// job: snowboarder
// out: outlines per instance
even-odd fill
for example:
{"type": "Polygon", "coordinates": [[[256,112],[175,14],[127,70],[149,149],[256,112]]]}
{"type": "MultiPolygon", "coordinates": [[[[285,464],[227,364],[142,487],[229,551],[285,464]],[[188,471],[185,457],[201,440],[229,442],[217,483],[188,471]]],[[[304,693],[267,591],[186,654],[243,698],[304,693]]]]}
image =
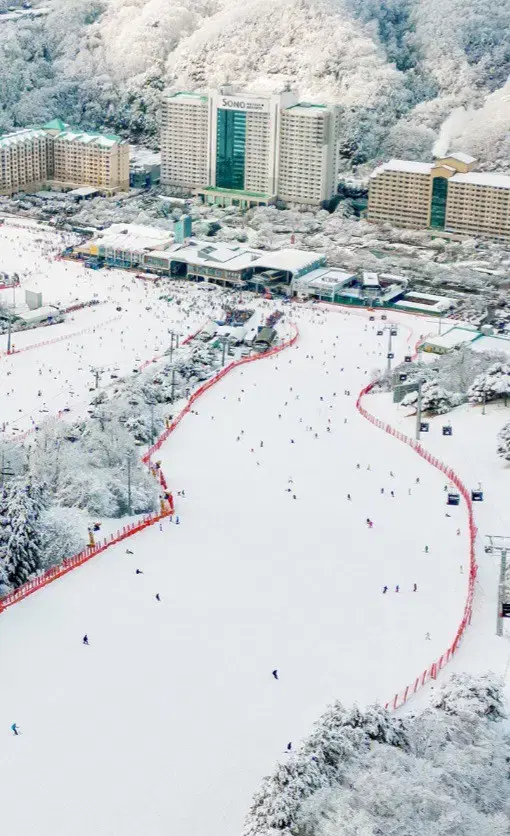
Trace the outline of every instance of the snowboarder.
{"type": "Polygon", "coordinates": [[[161,601],[159,593],[158,592],[155,596],[155,598],[157,601],[161,601]]]}
{"type": "Polygon", "coordinates": [[[383,594],[386,594],[388,590],[388,586],[385,585],[382,590],[383,594]]]}
{"type": "Polygon", "coordinates": [[[126,554],[133,555],[134,553],[134,552],[128,549],[126,549],[126,554]]]}
{"type": "Polygon", "coordinates": [[[279,679],[278,675],[278,671],[279,670],[275,669],[271,672],[276,681],[277,680],[279,679]]]}
{"type": "Polygon", "coordinates": [[[143,571],[138,569],[136,569],[135,572],[135,574],[140,575],[138,574],[143,574],[143,571]]]}
{"type": "Polygon", "coordinates": [[[14,735],[17,736],[19,735],[19,728],[16,723],[13,723],[11,726],[11,730],[12,730],[14,735]]]}
{"type": "Polygon", "coordinates": [[[86,633],[83,637],[83,644],[89,646],[89,643],[88,636],[86,633]]]}

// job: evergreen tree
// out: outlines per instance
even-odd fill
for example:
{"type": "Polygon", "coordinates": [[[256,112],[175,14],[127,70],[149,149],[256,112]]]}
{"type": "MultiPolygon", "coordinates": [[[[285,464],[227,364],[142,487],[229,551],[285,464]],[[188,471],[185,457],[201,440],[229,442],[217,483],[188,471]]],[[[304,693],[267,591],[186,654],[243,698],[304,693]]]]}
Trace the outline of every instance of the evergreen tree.
{"type": "Polygon", "coordinates": [[[497,450],[497,454],[505,460],[510,461],[510,422],[509,424],[504,425],[497,437],[498,445],[497,450]]]}
{"type": "Polygon", "coordinates": [[[27,581],[41,566],[42,543],[40,517],[44,508],[43,493],[42,487],[36,483],[29,481],[14,484],[8,488],[6,500],[6,510],[8,537],[5,549],[5,568],[8,584],[15,588],[27,581]]]}

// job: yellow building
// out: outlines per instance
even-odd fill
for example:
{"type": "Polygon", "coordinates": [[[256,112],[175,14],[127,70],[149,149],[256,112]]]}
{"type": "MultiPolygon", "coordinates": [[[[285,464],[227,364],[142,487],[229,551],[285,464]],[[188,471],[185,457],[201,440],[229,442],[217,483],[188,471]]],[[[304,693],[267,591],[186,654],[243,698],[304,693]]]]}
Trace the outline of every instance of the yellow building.
{"type": "Polygon", "coordinates": [[[475,172],[476,159],[465,154],[453,153],[432,163],[426,163],[393,159],[371,172],[367,218],[375,222],[388,222],[398,226],[416,229],[432,228],[458,234],[482,237],[505,242],[510,240],[510,176],[494,173],[475,172]]]}
{"type": "Polygon", "coordinates": [[[94,187],[109,194],[129,189],[129,144],[116,135],[85,132],[73,130],[58,118],[41,128],[32,130],[22,130],[0,137],[0,194],[11,195],[20,191],[31,192],[39,190],[44,186],[60,190],[73,189],[85,185],[94,187]]]}

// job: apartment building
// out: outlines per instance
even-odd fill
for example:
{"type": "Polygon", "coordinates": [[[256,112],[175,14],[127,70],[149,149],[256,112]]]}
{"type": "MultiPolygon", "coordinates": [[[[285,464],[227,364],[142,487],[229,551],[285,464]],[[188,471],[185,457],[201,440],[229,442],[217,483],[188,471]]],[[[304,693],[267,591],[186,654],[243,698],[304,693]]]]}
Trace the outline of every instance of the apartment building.
{"type": "Polygon", "coordinates": [[[161,141],[161,183],[189,189],[197,188],[207,182],[208,104],[207,97],[192,93],[176,93],[162,101],[161,141]]]}
{"type": "Polygon", "coordinates": [[[397,226],[419,229],[431,228],[455,234],[483,237],[502,242],[510,241],[510,176],[497,173],[474,172],[477,161],[471,156],[461,153],[453,153],[432,163],[397,160],[391,160],[372,171],[369,184],[368,219],[375,222],[389,222],[397,226]]]}
{"type": "Polygon", "coordinates": [[[50,161],[49,159],[47,134],[41,129],[21,130],[14,133],[6,134],[0,137],[0,195],[10,195],[18,191],[32,191],[37,188],[48,179],[50,161]]]}
{"type": "Polygon", "coordinates": [[[162,184],[189,188],[206,202],[250,208],[274,202],[278,197],[289,202],[316,205],[328,200],[336,193],[339,110],[335,107],[299,103],[294,92],[286,90],[276,94],[255,94],[239,93],[231,85],[206,95],[176,92],[165,94],[162,110],[162,184]]]}
{"type": "Polygon", "coordinates": [[[129,144],[116,135],[83,132],[71,128],[60,120],[56,119],[41,128],[30,130],[22,130],[0,137],[0,194],[11,195],[20,191],[37,191],[44,186],[61,190],[72,189],[87,185],[109,194],[129,189],[129,144]]]}

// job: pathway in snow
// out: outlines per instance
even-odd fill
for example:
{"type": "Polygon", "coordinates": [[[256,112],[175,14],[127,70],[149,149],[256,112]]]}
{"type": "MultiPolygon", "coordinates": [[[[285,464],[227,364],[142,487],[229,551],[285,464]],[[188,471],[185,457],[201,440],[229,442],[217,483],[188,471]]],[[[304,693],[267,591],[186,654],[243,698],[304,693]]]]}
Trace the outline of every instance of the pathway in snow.
{"type": "MultiPolygon", "coordinates": [[[[331,700],[386,701],[402,683],[410,681],[444,649],[462,614],[467,578],[459,569],[467,554],[466,515],[462,506],[452,518],[445,517],[443,477],[396,440],[373,428],[355,410],[356,395],[372,369],[384,363],[385,343],[365,317],[305,307],[295,310],[301,335],[297,348],[234,372],[204,396],[161,451],[162,465],[173,490],[185,489],[186,497],[177,499],[180,522],[150,529],[130,541],[134,556],[118,546],[3,614],[0,620],[0,725],[6,736],[0,751],[0,784],[8,798],[30,797],[30,805],[13,805],[4,811],[4,823],[11,835],[66,836],[164,834],[238,836],[252,794],[291,741],[296,745],[331,700]],[[8,728],[15,720],[23,730],[22,738],[8,737],[8,728]],[[86,631],[91,647],[80,644],[86,631]]],[[[397,352],[405,353],[409,335],[397,338],[397,352]]]]}

